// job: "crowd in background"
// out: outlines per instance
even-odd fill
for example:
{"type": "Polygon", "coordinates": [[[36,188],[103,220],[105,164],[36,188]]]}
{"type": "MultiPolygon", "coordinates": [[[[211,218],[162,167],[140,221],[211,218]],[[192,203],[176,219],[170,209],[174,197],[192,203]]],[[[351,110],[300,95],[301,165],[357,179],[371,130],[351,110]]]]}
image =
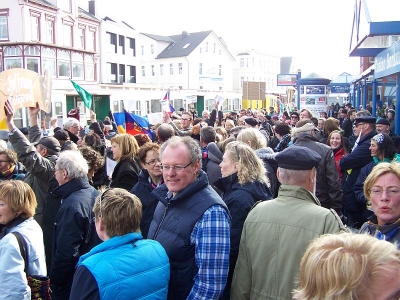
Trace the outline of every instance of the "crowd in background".
{"type": "Polygon", "coordinates": [[[52,118],[49,126],[39,122],[40,107],[29,108],[29,128],[17,128],[14,123],[14,110],[8,100],[5,104],[7,132],[0,133],[0,245],[0,293],[12,299],[30,299],[31,292],[26,279],[27,275],[49,276],[53,299],[137,299],[147,295],[149,299],[301,299],[348,299],[375,298],[390,292],[394,300],[400,297],[400,282],[396,279],[383,291],[378,289],[382,285],[365,275],[357,284],[352,284],[352,269],[347,266],[343,281],[333,284],[329,272],[312,257],[317,254],[324,258],[324,248],[369,256],[377,273],[399,278],[400,207],[400,138],[394,133],[395,117],[394,105],[378,107],[376,117],[371,116],[371,106],[355,108],[349,103],[344,105],[331,104],[317,116],[307,109],[278,112],[273,108],[222,112],[216,105],[211,111],[197,112],[192,104],[188,111],[182,109],[172,114],[163,111],[162,123],[151,125],[151,135],[119,133],[115,122],[108,117],[99,121],[94,112],[90,110],[90,125],[81,127],[79,109],[72,110],[61,127],[57,127],[57,119],[52,118]],[[30,253],[27,271],[16,238],[12,234],[19,231],[27,242],[30,253]],[[384,264],[393,266],[390,270],[379,267],[379,259],[374,247],[388,247],[384,264]],[[310,281],[310,268],[324,268],[318,280],[310,281]],[[360,232],[376,238],[381,244],[358,237],[360,232]],[[358,248],[365,244],[372,250],[366,254],[358,248]],[[367,287],[371,290],[370,296],[364,294],[367,287]]]}

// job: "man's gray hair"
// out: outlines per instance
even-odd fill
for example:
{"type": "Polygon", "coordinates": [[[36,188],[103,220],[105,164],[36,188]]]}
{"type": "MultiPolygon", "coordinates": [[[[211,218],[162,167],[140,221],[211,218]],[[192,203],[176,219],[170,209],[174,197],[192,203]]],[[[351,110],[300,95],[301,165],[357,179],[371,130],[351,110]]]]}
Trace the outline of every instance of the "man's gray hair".
{"type": "Polygon", "coordinates": [[[77,119],[69,117],[64,123],[63,125],[64,129],[67,129],[71,127],[76,124],[79,125],[79,121],[77,119]]]}
{"type": "Polygon", "coordinates": [[[67,178],[72,179],[78,178],[82,178],[87,175],[88,171],[88,165],[85,159],[79,151],[71,150],[67,150],[62,152],[57,160],[56,165],[58,169],[66,170],[67,174],[67,178]]]}
{"type": "Polygon", "coordinates": [[[199,144],[196,140],[191,137],[187,136],[183,137],[177,136],[173,136],[161,145],[160,152],[159,156],[161,161],[161,159],[164,151],[169,145],[171,148],[175,148],[182,144],[186,146],[189,151],[190,158],[191,162],[200,161],[200,170],[201,168],[201,162],[202,156],[201,149],[199,144]]]}

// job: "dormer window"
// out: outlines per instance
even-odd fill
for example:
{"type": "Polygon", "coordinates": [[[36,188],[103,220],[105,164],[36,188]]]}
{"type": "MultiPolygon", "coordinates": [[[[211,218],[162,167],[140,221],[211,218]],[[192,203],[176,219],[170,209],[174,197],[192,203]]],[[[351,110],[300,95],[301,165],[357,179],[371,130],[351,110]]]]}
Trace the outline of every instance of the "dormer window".
{"type": "Polygon", "coordinates": [[[188,43],[184,45],[183,48],[184,49],[185,49],[189,47],[191,43],[188,43]]]}

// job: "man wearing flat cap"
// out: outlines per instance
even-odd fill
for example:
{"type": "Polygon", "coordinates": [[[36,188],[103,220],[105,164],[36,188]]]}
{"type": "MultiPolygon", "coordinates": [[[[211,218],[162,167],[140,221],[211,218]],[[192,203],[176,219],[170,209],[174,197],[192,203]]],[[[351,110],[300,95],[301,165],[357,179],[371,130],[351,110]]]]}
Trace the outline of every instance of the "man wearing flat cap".
{"type": "Polygon", "coordinates": [[[316,131],[317,129],[311,121],[307,119],[303,119],[296,124],[296,128],[292,129],[292,137],[294,145],[306,147],[317,152],[321,157],[317,171],[316,189],[315,194],[323,207],[335,210],[339,216],[342,216],[342,191],[340,179],[337,169],[332,149],[328,146],[320,142],[316,137],[316,131]]]}
{"type": "Polygon", "coordinates": [[[388,135],[392,140],[394,144],[396,149],[398,149],[400,145],[400,139],[390,128],[390,122],[388,119],[382,118],[376,121],[376,129],[377,133],[380,133],[388,135]]]}
{"type": "Polygon", "coordinates": [[[362,224],[367,221],[369,216],[369,211],[366,207],[365,203],[361,203],[357,202],[354,191],[356,182],[362,167],[363,167],[372,161],[371,151],[369,150],[371,138],[376,135],[375,126],[376,118],[371,116],[360,116],[355,118],[353,127],[354,135],[358,137],[352,151],[338,162],[343,173],[342,182],[342,188],[343,192],[342,203],[343,211],[344,215],[347,219],[347,225],[354,228],[359,229],[362,224]]]}
{"type": "Polygon", "coordinates": [[[14,110],[10,102],[7,100],[4,107],[7,115],[6,122],[9,132],[9,141],[17,154],[19,163],[20,161],[28,171],[24,180],[27,183],[32,187],[37,199],[37,205],[34,218],[42,226],[44,204],[48,191],[49,187],[48,183],[54,174],[55,163],[58,157],[61,148],[58,140],[53,137],[41,137],[41,132],[38,123],[38,115],[40,111],[39,107],[29,108],[29,141],[25,136],[14,124],[14,110]]]}
{"type": "Polygon", "coordinates": [[[345,228],[335,211],[321,207],[319,200],[315,197],[316,167],[320,164],[321,156],[316,152],[308,148],[292,145],[276,155],[278,166],[277,176],[281,184],[277,199],[260,202],[251,210],[246,219],[242,233],[239,254],[234,273],[231,292],[231,299],[292,299],[292,292],[296,285],[296,279],[300,266],[301,259],[308,245],[314,238],[327,233],[337,233],[345,228]]]}

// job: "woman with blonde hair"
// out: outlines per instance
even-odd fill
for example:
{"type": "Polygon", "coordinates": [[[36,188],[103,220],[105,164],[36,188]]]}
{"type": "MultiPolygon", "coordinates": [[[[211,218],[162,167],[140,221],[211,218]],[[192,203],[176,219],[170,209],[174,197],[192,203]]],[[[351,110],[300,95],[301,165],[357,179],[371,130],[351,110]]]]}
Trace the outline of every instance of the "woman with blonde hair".
{"type": "Polygon", "coordinates": [[[46,265],[42,230],[38,223],[33,218],[37,204],[36,197],[31,187],[23,181],[17,180],[7,180],[0,183],[0,224],[4,226],[0,234],[0,294],[2,299],[31,299],[31,290],[27,283],[27,276],[31,275],[46,276],[46,265]],[[27,264],[27,268],[25,271],[25,261],[21,254],[20,247],[16,236],[12,233],[19,233],[25,242],[29,254],[27,264]]]}
{"type": "Polygon", "coordinates": [[[343,233],[335,235],[324,235],[314,240],[308,247],[301,261],[298,287],[294,294],[293,300],[315,300],[319,299],[334,300],[340,300],[344,299],[351,300],[361,299],[365,300],[382,299],[399,299],[400,295],[400,251],[391,243],[379,240],[364,234],[343,233]]]}
{"type": "Polygon", "coordinates": [[[221,164],[220,163],[222,177],[216,181],[214,185],[222,192],[222,198],[228,207],[231,217],[230,244],[231,242],[230,261],[228,279],[224,294],[224,299],[229,299],[229,293],[234,270],[239,250],[239,245],[244,222],[248,213],[254,204],[258,201],[272,199],[268,179],[266,176],[266,170],[262,161],[250,146],[241,142],[233,141],[227,145],[221,164]]]}
{"type": "Polygon", "coordinates": [[[127,134],[118,134],[111,139],[111,150],[113,154],[113,158],[118,162],[114,169],[112,175],[111,180],[110,187],[116,187],[123,188],[129,191],[138,181],[138,177],[141,170],[141,166],[137,157],[139,151],[139,147],[137,142],[133,135],[127,134]]]}
{"type": "Polygon", "coordinates": [[[279,187],[279,183],[276,174],[277,168],[277,164],[274,158],[275,155],[273,150],[267,146],[267,140],[263,134],[257,129],[253,128],[247,128],[240,131],[236,140],[247,144],[254,150],[257,155],[263,162],[265,168],[267,172],[266,175],[270,184],[269,188],[270,188],[273,197],[276,197],[279,187]]]}

